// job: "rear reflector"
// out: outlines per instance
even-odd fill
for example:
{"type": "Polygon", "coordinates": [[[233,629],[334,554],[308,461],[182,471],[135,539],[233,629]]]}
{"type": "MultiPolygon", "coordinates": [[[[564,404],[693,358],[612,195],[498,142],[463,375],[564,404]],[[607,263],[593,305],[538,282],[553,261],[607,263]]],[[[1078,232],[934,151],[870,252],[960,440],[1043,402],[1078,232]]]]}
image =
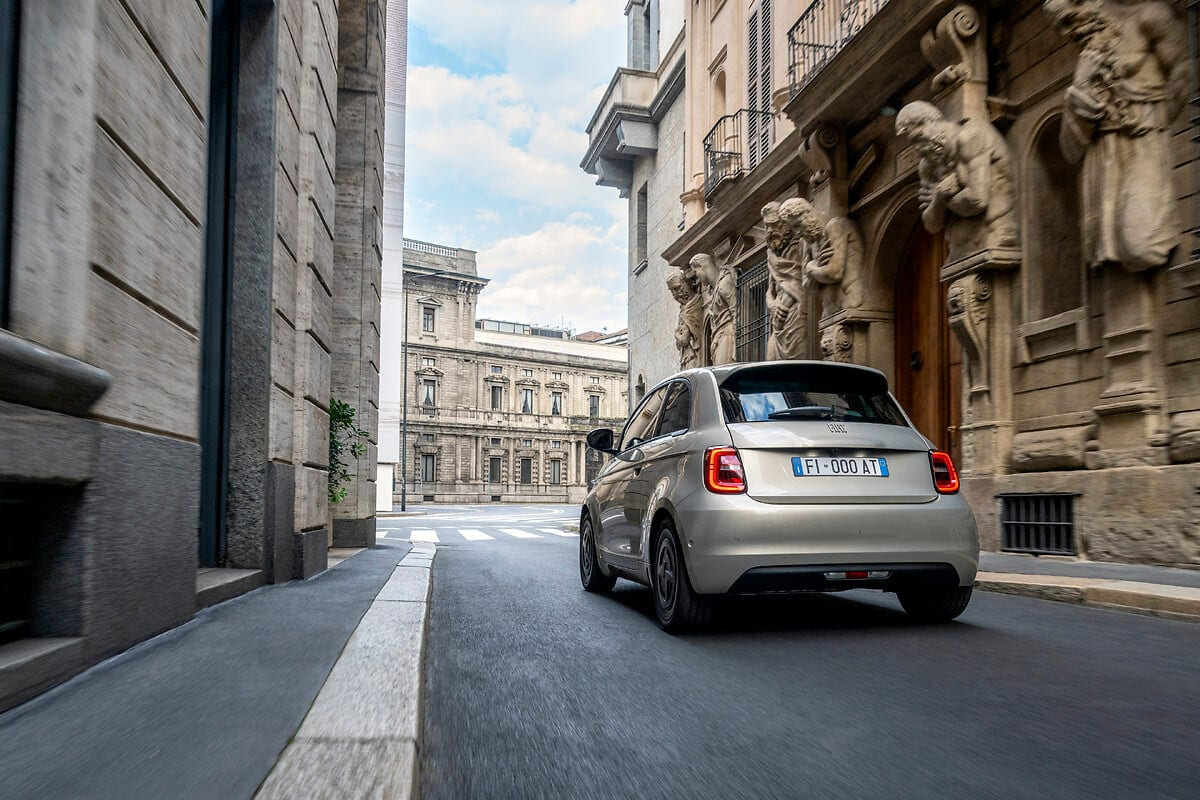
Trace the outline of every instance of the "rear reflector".
{"type": "Polygon", "coordinates": [[[960,486],[960,481],[954,464],[949,454],[941,451],[934,451],[930,453],[931,465],[935,486],[938,492],[944,494],[958,493],[960,486]]]}
{"type": "Polygon", "coordinates": [[[737,450],[729,447],[712,447],[705,452],[704,473],[705,487],[711,492],[721,494],[738,494],[746,491],[744,472],[737,450]]]}
{"type": "Polygon", "coordinates": [[[856,570],[852,571],[833,571],[823,573],[825,578],[832,581],[839,580],[880,580],[888,578],[891,574],[890,571],[875,570],[867,571],[856,570]]]}

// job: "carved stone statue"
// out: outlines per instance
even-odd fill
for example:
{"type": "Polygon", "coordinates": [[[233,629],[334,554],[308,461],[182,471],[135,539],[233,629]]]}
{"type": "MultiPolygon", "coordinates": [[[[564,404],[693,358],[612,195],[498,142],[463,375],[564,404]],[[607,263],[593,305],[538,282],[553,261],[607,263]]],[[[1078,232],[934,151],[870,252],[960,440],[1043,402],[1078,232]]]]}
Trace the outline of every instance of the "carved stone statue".
{"type": "Polygon", "coordinates": [[[803,269],[807,247],[806,241],[798,237],[782,215],[780,202],[770,202],[761,211],[767,242],[767,263],[769,277],[766,298],[769,320],[769,333],[766,356],[768,360],[792,359],[805,357],[806,317],[804,313],[804,300],[803,269]]]}
{"type": "Polygon", "coordinates": [[[912,141],[922,156],[918,172],[921,185],[920,200],[924,226],[932,233],[946,229],[950,264],[982,251],[1014,249],[1018,246],[1012,169],[1007,143],[986,118],[970,118],[961,123],[946,120],[938,109],[930,103],[917,101],[904,106],[896,118],[896,133],[912,141]]]}
{"type": "MultiPolygon", "coordinates": [[[[856,298],[845,298],[843,281],[848,275],[855,276],[861,274],[864,246],[862,236],[857,224],[845,216],[836,216],[824,224],[819,247],[812,250],[804,268],[804,277],[808,282],[820,286],[821,308],[821,319],[826,318],[840,311],[844,305],[854,305],[856,298]]],[[[821,223],[819,211],[812,212],[817,218],[817,224],[821,223]]]]}
{"type": "Polygon", "coordinates": [[[705,311],[708,331],[708,353],[710,365],[720,365],[734,362],[736,357],[735,309],[736,305],[736,280],[730,267],[718,267],[713,257],[707,254],[698,254],[690,260],[690,265],[696,274],[705,311]]]}
{"type": "Polygon", "coordinates": [[[1082,44],[1071,86],[1066,91],[1061,136],[1064,154],[1070,161],[1082,161],[1081,184],[1083,247],[1088,264],[1118,263],[1133,273],[1165,264],[1178,241],[1180,226],[1170,160],[1169,127],[1186,104],[1188,89],[1186,27],[1166,2],[1119,2],[1112,0],[1046,0],[1043,7],[1063,32],[1082,44]]]}
{"type": "Polygon", "coordinates": [[[680,354],[680,369],[689,369],[701,365],[701,349],[703,337],[703,310],[695,280],[695,276],[679,271],[668,276],[667,283],[674,298],[680,305],[677,327],[675,333],[675,342],[680,354]]]}

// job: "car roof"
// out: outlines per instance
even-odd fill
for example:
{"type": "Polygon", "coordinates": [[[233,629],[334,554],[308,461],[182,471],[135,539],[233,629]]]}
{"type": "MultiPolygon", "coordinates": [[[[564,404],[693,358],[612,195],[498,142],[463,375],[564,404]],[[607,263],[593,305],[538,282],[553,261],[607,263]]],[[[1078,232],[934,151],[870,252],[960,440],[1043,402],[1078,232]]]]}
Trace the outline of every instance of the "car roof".
{"type": "Polygon", "coordinates": [[[818,360],[777,360],[729,364],[702,368],[701,369],[712,373],[719,384],[735,374],[748,369],[756,369],[764,367],[793,366],[799,367],[810,366],[818,366],[824,369],[843,369],[868,373],[886,379],[884,373],[874,368],[862,365],[818,360]]]}

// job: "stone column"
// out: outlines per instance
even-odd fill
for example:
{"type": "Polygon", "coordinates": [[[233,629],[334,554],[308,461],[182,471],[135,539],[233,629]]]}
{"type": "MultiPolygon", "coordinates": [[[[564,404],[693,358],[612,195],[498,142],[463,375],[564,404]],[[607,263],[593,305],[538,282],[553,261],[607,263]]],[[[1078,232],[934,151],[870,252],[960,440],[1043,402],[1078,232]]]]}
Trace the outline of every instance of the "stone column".
{"type": "Polygon", "coordinates": [[[356,460],[346,499],[333,508],[333,539],[336,546],[373,546],[375,538],[375,472],[378,420],[380,292],[382,277],[382,251],[385,5],[383,0],[343,0],[338,9],[338,133],[336,142],[333,342],[330,392],[357,408],[357,424],[371,434],[365,454],[356,460]]]}

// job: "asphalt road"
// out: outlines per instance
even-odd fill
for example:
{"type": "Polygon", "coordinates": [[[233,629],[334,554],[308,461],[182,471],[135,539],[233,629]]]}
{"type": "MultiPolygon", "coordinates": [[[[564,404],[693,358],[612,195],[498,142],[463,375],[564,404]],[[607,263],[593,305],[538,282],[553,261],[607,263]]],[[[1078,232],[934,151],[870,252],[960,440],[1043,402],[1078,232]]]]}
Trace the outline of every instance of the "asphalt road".
{"type": "Polygon", "coordinates": [[[730,602],[707,633],[676,638],[660,632],[653,619],[649,591],[621,580],[610,597],[584,594],[577,578],[577,539],[551,535],[519,537],[502,530],[539,531],[547,516],[527,523],[511,508],[491,530],[490,510],[454,511],[425,518],[386,521],[396,539],[412,528],[434,531],[439,541],[427,653],[422,781],[423,800],[482,798],[1195,798],[1200,784],[1200,625],[979,592],[958,623],[929,627],[910,624],[892,597],[873,593],[730,602]],[[465,539],[460,530],[492,531],[487,539],[465,539]]]}

